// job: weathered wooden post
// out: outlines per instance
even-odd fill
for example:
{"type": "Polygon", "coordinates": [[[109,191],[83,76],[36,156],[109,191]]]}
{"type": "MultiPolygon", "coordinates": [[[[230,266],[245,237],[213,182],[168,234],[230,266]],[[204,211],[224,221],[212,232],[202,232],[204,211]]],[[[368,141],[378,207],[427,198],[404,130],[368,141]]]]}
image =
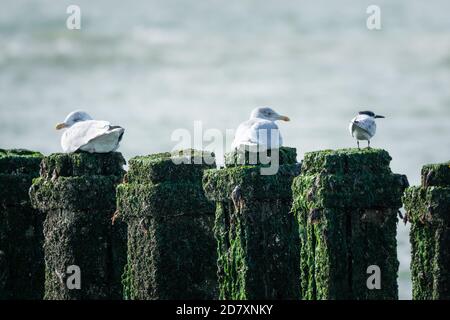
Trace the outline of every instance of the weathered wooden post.
{"type": "Polygon", "coordinates": [[[40,153],[26,150],[6,150],[0,149],[0,299],[42,299],[43,295],[44,271],[42,221],[42,216],[32,209],[29,200],[28,191],[32,183],[32,179],[39,175],[39,165],[43,156],[40,153]]]}
{"type": "Polygon", "coordinates": [[[330,150],[306,153],[304,158],[301,175],[293,181],[293,210],[299,222],[301,241],[301,290],[303,299],[398,299],[397,277],[398,267],[396,248],[396,229],[398,209],[402,206],[401,199],[403,191],[407,186],[406,176],[392,173],[389,166],[391,158],[386,151],[373,149],[345,149],[336,151],[330,150]]]}
{"type": "Polygon", "coordinates": [[[411,268],[413,292],[413,299],[423,300],[428,299],[450,299],[450,162],[445,163],[426,165],[422,168],[422,185],[408,188],[405,192],[403,199],[407,215],[407,220],[411,223],[410,240],[412,249],[411,268]]]}
{"type": "Polygon", "coordinates": [[[266,166],[261,164],[259,153],[236,151],[226,155],[227,168],[206,170],[204,175],[203,186],[208,198],[216,203],[215,234],[218,250],[218,269],[220,298],[229,300],[242,299],[300,299],[298,232],[297,223],[290,211],[292,198],[291,186],[293,178],[299,174],[300,166],[296,161],[296,149],[282,147],[279,151],[279,159],[273,151],[268,158],[279,163],[277,174],[263,175],[261,169],[266,166]],[[257,165],[248,165],[253,162],[257,165]]]}
{"type": "Polygon", "coordinates": [[[41,176],[34,181],[29,193],[33,206],[45,214],[44,230],[45,280],[45,299],[118,299],[122,298],[121,276],[126,260],[126,233],[125,226],[119,222],[113,225],[111,220],[116,209],[116,186],[123,178],[125,161],[120,153],[98,154],[75,153],[71,154],[53,154],[44,158],[41,164],[41,176]]]}
{"type": "Polygon", "coordinates": [[[185,150],[177,152],[135,157],[129,161],[129,169],[124,182],[117,187],[117,204],[119,217],[128,224],[128,263],[123,275],[124,295],[126,299],[146,300],[151,299],[215,299],[217,294],[216,265],[216,250],[213,233],[214,213],[213,204],[207,201],[204,195],[201,182],[203,171],[208,168],[215,167],[214,154],[192,150],[185,150]]]}

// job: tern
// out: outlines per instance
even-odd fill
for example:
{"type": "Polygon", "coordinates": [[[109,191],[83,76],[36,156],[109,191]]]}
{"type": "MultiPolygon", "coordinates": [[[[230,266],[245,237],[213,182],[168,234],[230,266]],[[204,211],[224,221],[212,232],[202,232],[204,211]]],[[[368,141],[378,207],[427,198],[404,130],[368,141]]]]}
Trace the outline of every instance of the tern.
{"type": "Polygon", "coordinates": [[[375,135],[376,131],[376,124],[375,119],[380,118],[385,118],[384,116],[378,115],[371,111],[360,111],[357,116],[352,119],[349,126],[349,130],[352,136],[352,137],[356,138],[358,148],[360,148],[359,143],[360,140],[368,140],[368,148],[370,148],[370,139],[375,135]]]}

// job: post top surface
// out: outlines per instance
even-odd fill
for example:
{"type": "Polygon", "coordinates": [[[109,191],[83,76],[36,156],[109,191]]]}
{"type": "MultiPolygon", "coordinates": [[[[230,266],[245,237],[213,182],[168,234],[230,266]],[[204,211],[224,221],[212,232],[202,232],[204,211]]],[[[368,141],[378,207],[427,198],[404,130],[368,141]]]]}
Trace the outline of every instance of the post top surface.
{"type": "Polygon", "coordinates": [[[344,156],[344,155],[348,156],[357,155],[368,155],[368,156],[376,154],[385,154],[389,155],[387,151],[383,149],[371,148],[343,148],[341,149],[329,149],[313,151],[305,153],[305,155],[310,155],[335,156],[344,156]]]}
{"type": "MultiPolygon", "coordinates": [[[[140,162],[155,163],[164,162],[171,161],[169,162],[180,160],[180,161],[184,159],[188,160],[192,164],[198,164],[194,162],[199,159],[210,160],[214,161],[214,153],[211,152],[192,149],[183,149],[185,150],[180,150],[169,152],[164,152],[147,155],[137,156],[133,157],[130,161],[130,166],[134,162],[140,162]]],[[[202,164],[206,161],[201,161],[203,162],[199,164],[202,164]]]]}
{"type": "Polygon", "coordinates": [[[36,175],[39,170],[39,164],[44,156],[39,152],[23,149],[0,149],[0,174],[29,174],[36,175]]]}
{"type": "Polygon", "coordinates": [[[137,156],[129,160],[129,170],[127,174],[127,181],[131,183],[159,183],[165,181],[183,181],[187,180],[196,181],[201,181],[201,178],[203,170],[216,167],[214,153],[210,152],[190,149],[176,151],[159,153],[143,156],[137,156]]]}
{"type": "Polygon", "coordinates": [[[297,149],[290,147],[282,147],[278,149],[273,149],[258,151],[252,151],[246,148],[236,149],[232,151],[225,154],[225,163],[227,167],[235,166],[240,165],[255,165],[266,164],[275,160],[271,158],[278,156],[278,164],[282,165],[287,164],[293,164],[297,163],[297,149]]]}
{"type": "Polygon", "coordinates": [[[42,158],[43,156],[40,152],[28,150],[26,149],[0,149],[0,159],[8,157],[14,158],[21,157],[23,157],[42,158]]]}
{"type": "Polygon", "coordinates": [[[434,164],[427,164],[422,167],[421,174],[421,182],[423,187],[434,186],[440,186],[444,187],[445,186],[450,187],[450,161],[447,162],[434,164]]]}
{"type": "Polygon", "coordinates": [[[41,176],[47,178],[54,176],[66,176],[101,175],[113,175],[120,176],[124,174],[123,166],[126,162],[121,153],[117,152],[97,154],[93,154],[85,152],[77,152],[75,153],[54,153],[44,158],[41,164],[41,176]]]}
{"type": "Polygon", "coordinates": [[[337,173],[345,173],[364,172],[373,173],[377,172],[389,173],[390,171],[389,164],[392,159],[387,151],[382,149],[375,149],[369,148],[361,149],[353,148],[351,149],[325,150],[306,153],[302,165],[302,171],[306,173],[318,173],[322,172],[334,174],[337,173]]]}

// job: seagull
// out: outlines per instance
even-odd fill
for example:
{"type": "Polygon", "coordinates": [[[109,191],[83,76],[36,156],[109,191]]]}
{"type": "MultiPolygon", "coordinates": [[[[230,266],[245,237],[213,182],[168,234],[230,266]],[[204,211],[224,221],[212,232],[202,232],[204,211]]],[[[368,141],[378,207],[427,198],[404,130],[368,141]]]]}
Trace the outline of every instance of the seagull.
{"type": "Polygon", "coordinates": [[[357,116],[352,119],[349,126],[349,130],[352,136],[357,139],[357,144],[358,148],[360,148],[359,144],[359,140],[368,140],[368,148],[370,148],[370,139],[375,135],[376,131],[376,125],[375,118],[385,118],[384,116],[378,115],[371,111],[360,111],[357,116]]]}
{"type": "Polygon", "coordinates": [[[69,153],[79,151],[83,151],[91,153],[105,153],[112,152],[118,149],[121,140],[124,133],[124,128],[117,126],[113,126],[107,121],[93,120],[91,116],[82,110],[77,110],[70,113],[63,122],[56,125],[57,130],[67,128],[61,138],[61,145],[64,152],[69,153]]]}
{"type": "Polygon", "coordinates": [[[232,149],[238,149],[241,145],[253,146],[257,146],[260,150],[281,148],[283,141],[279,129],[275,121],[277,120],[290,121],[289,117],[280,115],[272,109],[268,107],[260,107],[255,109],[251,112],[250,119],[240,124],[236,132],[234,140],[232,143],[232,149]]]}

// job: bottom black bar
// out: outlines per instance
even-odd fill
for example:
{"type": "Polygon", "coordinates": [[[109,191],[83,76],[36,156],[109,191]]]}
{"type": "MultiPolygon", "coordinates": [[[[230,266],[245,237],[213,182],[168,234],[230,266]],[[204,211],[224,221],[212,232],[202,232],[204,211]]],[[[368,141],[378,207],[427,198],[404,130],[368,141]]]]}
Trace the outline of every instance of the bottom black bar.
{"type": "Polygon", "coordinates": [[[358,319],[377,318],[381,320],[390,313],[390,309],[398,309],[403,318],[410,315],[417,316],[421,313],[428,315],[441,311],[446,311],[450,305],[450,301],[274,301],[263,300],[259,301],[0,301],[0,308],[3,314],[10,311],[15,315],[19,316],[24,312],[38,315],[41,310],[46,319],[53,317],[60,319],[62,315],[69,315],[73,318],[79,318],[99,314],[103,318],[110,315],[127,319],[147,319],[267,319],[278,318],[289,319],[308,319],[323,315],[354,317],[358,319]]]}

